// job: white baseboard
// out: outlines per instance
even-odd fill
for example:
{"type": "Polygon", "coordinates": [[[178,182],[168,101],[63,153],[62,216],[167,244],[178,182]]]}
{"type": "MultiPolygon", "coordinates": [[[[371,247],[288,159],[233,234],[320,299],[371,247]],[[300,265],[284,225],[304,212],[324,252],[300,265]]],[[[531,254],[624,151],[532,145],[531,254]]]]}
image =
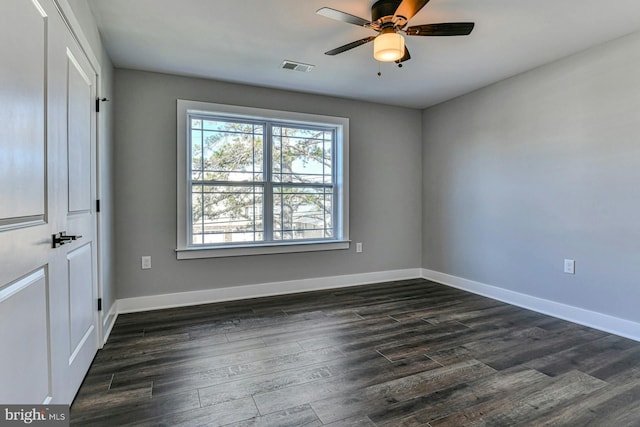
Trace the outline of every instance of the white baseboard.
{"type": "Polygon", "coordinates": [[[103,333],[103,337],[102,343],[105,344],[114,326],[117,319],[118,313],[118,301],[114,301],[108,314],[104,317],[103,322],[102,329],[103,333]]]}
{"type": "Polygon", "coordinates": [[[541,313],[614,334],[638,341],[640,341],[640,323],[635,322],[596,312],[520,293],[474,281],[422,268],[422,277],[432,281],[504,302],[541,313]]]}
{"type": "Polygon", "coordinates": [[[287,294],[363,285],[390,281],[420,278],[423,271],[419,268],[411,269],[397,270],[316,278],[259,284],[205,290],[129,298],[117,300],[117,313],[127,313],[202,304],[261,297],[287,294]]]}

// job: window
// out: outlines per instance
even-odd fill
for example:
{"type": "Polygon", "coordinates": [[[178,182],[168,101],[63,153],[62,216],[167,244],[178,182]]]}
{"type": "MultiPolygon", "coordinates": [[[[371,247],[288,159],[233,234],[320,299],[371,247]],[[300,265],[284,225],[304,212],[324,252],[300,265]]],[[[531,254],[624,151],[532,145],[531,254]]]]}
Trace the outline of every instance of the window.
{"type": "Polygon", "coordinates": [[[348,188],[347,184],[348,120],[341,118],[178,100],[178,258],[193,258],[305,251],[348,248],[348,188]]]}

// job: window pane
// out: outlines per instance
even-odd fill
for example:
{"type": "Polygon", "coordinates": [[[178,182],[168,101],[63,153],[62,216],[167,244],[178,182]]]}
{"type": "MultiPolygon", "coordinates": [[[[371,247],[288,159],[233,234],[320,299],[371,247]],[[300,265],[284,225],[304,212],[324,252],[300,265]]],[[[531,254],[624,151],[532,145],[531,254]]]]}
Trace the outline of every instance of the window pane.
{"type": "Polygon", "coordinates": [[[313,239],[322,239],[334,236],[331,229],[333,221],[332,217],[333,191],[332,187],[313,187],[274,185],[273,190],[273,228],[274,240],[313,239]]]}
{"type": "Polygon", "coordinates": [[[320,129],[299,128],[279,126],[272,126],[272,160],[272,174],[274,182],[299,183],[332,183],[332,156],[333,132],[320,129]]]}
{"type": "Polygon", "coordinates": [[[324,165],[325,183],[332,183],[332,170],[334,166],[333,161],[333,132],[325,132],[325,138],[323,142],[324,151],[323,164],[324,165]]]}
{"type": "Polygon", "coordinates": [[[263,181],[263,143],[264,125],[260,124],[221,120],[198,120],[192,119],[191,141],[192,149],[192,181],[263,181]],[[200,125],[203,130],[195,127],[200,125]]]}
{"type": "Polygon", "coordinates": [[[192,185],[192,244],[206,244],[261,241],[263,237],[263,187],[259,185],[236,186],[224,185],[192,185]]]}
{"type": "Polygon", "coordinates": [[[192,179],[197,180],[202,179],[202,173],[203,165],[202,160],[203,156],[202,149],[203,149],[202,142],[202,131],[195,129],[191,129],[191,141],[192,175],[192,179]]]}

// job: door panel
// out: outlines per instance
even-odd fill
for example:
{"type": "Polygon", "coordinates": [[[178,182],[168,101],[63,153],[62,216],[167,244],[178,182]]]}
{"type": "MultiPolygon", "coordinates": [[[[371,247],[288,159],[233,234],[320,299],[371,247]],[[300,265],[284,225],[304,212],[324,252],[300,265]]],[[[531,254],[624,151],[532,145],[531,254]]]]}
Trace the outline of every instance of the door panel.
{"type": "Polygon", "coordinates": [[[45,66],[47,53],[46,32],[47,19],[35,3],[18,0],[5,0],[1,5],[10,11],[9,17],[0,13],[0,55],[2,62],[0,70],[0,165],[0,255],[2,266],[0,270],[0,290],[7,284],[47,263],[48,248],[47,235],[49,229],[47,223],[46,132],[45,112],[46,102],[46,77],[45,66]]]}
{"type": "Polygon", "coordinates": [[[13,225],[18,226],[36,220],[43,221],[45,212],[45,93],[46,19],[34,3],[18,0],[3,0],[3,6],[10,9],[11,21],[0,25],[0,56],[2,63],[0,70],[1,93],[0,110],[0,141],[2,152],[0,159],[0,183],[12,182],[12,185],[0,185],[0,226],[13,225]]]}
{"type": "Polygon", "coordinates": [[[0,400],[3,404],[46,403],[51,398],[48,308],[47,270],[42,268],[25,277],[6,286],[0,292],[0,335],[2,343],[0,347],[0,379],[10,387],[0,387],[0,400]]]}
{"type": "Polygon", "coordinates": [[[91,108],[93,99],[92,94],[92,83],[90,77],[86,74],[81,65],[69,49],[67,53],[68,59],[68,96],[67,100],[68,112],[68,157],[68,209],[70,213],[91,211],[91,173],[92,169],[91,156],[91,144],[87,143],[91,138],[91,108]]]}
{"type": "Polygon", "coordinates": [[[94,308],[93,303],[94,299],[92,283],[93,272],[92,269],[92,251],[91,244],[87,244],[72,251],[67,254],[68,277],[69,311],[70,315],[69,322],[69,364],[72,365],[76,357],[88,338],[94,331],[94,308]]]}

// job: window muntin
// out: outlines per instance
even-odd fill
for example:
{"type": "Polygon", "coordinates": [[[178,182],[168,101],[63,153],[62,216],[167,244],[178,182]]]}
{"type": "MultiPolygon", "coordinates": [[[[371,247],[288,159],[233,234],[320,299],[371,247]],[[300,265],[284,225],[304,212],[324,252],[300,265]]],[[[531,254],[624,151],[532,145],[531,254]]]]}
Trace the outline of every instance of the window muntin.
{"type": "Polygon", "coordinates": [[[338,241],[341,237],[339,203],[336,204],[339,160],[335,158],[341,127],[307,123],[292,123],[276,120],[230,117],[199,112],[187,112],[189,142],[189,189],[191,196],[188,215],[190,219],[188,247],[229,247],[235,245],[257,245],[317,241],[338,241]]]}

